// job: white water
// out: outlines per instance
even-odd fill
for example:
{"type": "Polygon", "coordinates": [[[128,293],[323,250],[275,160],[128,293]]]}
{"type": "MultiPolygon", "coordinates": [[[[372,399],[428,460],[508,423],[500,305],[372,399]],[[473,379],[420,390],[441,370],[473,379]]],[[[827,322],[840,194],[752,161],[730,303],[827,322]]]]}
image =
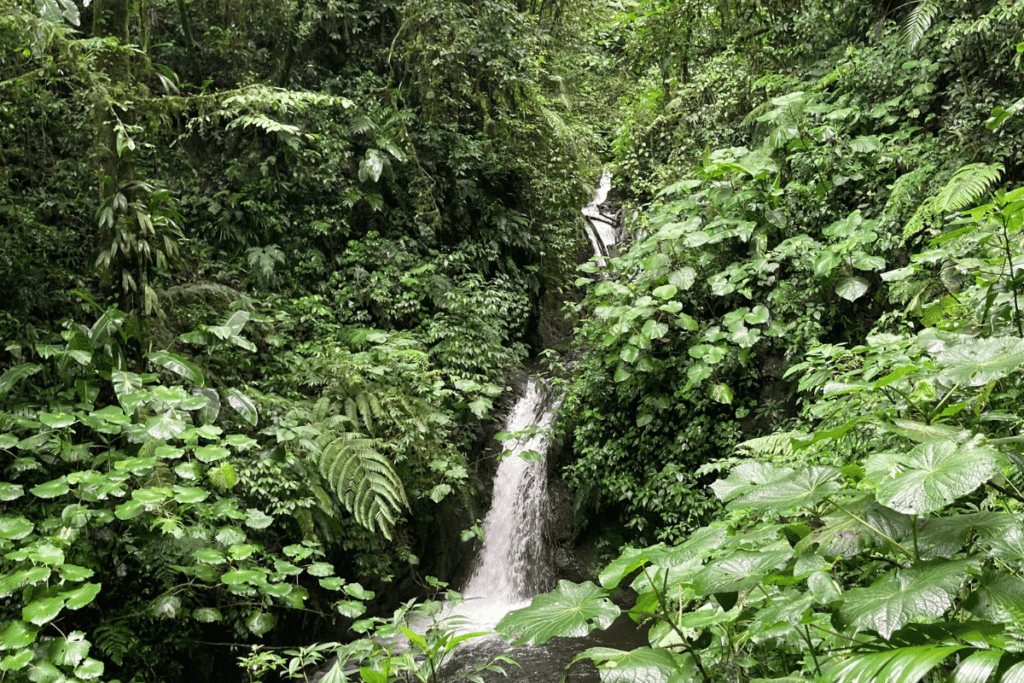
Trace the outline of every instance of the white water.
{"type": "Polygon", "coordinates": [[[455,609],[455,613],[468,619],[471,630],[490,630],[510,611],[528,605],[533,596],[553,588],[550,554],[544,543],[544,520],[549,508],[545,459],[548,442],[546,429],[552,423],[554,407],[545,407],[543,396],[532,377],[508,418],[504,430],[511,433],[519,432],[534,424],[542,432],[508,443],[494,479],[492,505],[483,522],[484,543],[471,576],[463,592],[466,602],[455,609]],[[527,450],[541,454],[540,462],[530,462],[519,455],[527,450]]]}
{"type": "Polygon", "coordinates": [[[610,248],[616,244],[615,220],[602,214],[600,207],[606,200],[611,187],[611,175],[606,169],[602,174],[597,192],[591,202],[585,207],[581,211],[587,221],[589,229],[587,235],[601,266],[605,267],[606,263],[604,256],[608,256],[610,248]]]}

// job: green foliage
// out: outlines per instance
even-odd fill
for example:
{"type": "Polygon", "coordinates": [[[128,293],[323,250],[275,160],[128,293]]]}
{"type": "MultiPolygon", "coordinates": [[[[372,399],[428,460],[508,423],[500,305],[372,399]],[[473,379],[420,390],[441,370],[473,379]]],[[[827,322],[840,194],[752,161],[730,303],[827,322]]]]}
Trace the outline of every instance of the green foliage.
{"type": "Polygon", "coordinates": [[[258,638],[270,632],[282,610],[308,609],[344,584],[329,563],[318,561],[324,549],[313,541],[282,545],[286,532],[279,520],[251,504],[247,487],[229,494],[224,467],[240,466],[245,451],[257,444],[238,430],[245,428],[224,418],[200,419],[212,398],[201,390],[205,375],[189,360],[163,351],[149,354],[150,363],[184,379],[186,384],[160,382],[157,374],[116,369],[123,361],[123,345],[134,341],[122,326],[127,316],[111,308],[91,327],[69,324],[60,344],[37,344],[38,364],[19,364],[4,374],[8,387],[2,420],[7,506],[0,528],[6,578],[1,590],[10,597],[3,613],[4,670],[18,672],[32,670],[88,678],[112,673],[102,660],[88,658],[92,646],[119,671],[136,671],[147,657],[172,657],[184,644],[162,639],[163,624],[175,623],[184,632],[208,632],[211,637],[258,638]],[[293,578],[306,573],[321,585],[311,606],[311,590],[293,578]]]}

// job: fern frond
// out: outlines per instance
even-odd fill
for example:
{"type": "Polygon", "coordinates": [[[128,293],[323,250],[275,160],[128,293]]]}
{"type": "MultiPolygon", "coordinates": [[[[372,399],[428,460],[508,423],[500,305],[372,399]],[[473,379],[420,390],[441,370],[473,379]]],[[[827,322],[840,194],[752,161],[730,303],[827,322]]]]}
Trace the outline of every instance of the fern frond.
{"type": "Polygon", "coordinates": [[[753,456],[763,455],[781,457],[788,457],[793,455],[792,438],[798,436],[806,436],[801,432],[778,432],[769,435],[748,440],[737,444],[737,450],[753,456]]]}
{"type": "Polygon", "coordinates": [[[315,458],[318,470],[335,492],[338,498],[353,515],[358,523],[371,530],[379,530],[389,539],[398,514],[409,506],[402,482],[390,462],[374,448],[373,440],[353,431],[325,435],[322,452],[315,458]]]}
{"type": "Polygon", "coordinates": [[[931,219],[935,212],[935,197],[928,197],[918,208],[904,227],[903,232],[903,238],[904,242],[915,236],[925,228],[927,220],[931,219]]]}
{"type": "Polygon", "coordinates": [[[366,115],[362,115],[355,118],[349,126],[350,133],[354,135],[362,134],[370,132],[376,129],[377,125],[366,115]]]}
{"type": "Polygon", "coordinates": [[[964,166],[957,171],[946,185],[936,196],[936,211],[942,213],[948,213],[962,210],[977,201],[1000,179],[1005,169],[1001,163],[987,164],[975,163],[964,166]]]}
{"type": "Polygon", "coordinates": [[[124,662],[124,656],[137,645],[137,640],[132,630],[123,623],[115,622],[113,623],[100,625],[93,630],[90,637],[96,648],[118,666],[122,666],[124,662]]]}
{"type": "Polygon", "coordinates": [[[920,192],[930,173],[936,169],[934,165],[928,164],[902,175],[894,181],[890,188],[890,194],[883,213],[890,214],[898,211],[912,200],[915,193],[920,192]]]}
{"type": "Polygon", "coordinates": [[[902,32],[903,38],[910,48],[916,47],[923,37],[925,32],[930,28],[939,9],[939,4],[937,0],[919,0],[907,19],[902,32]]]}

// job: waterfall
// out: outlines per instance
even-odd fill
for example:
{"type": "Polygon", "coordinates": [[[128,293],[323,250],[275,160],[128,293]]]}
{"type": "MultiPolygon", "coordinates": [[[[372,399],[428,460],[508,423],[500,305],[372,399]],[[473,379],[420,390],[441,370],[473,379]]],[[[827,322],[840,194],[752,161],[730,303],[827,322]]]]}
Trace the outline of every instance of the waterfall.
{"type": "Polygon", "coordinates": [[[597,192],[591,202],[585,207],[581,211],[587,221],[588,228],[587,235],[602,268],[607,264],[603,257],[610,255],[610,249],[617,242],[616,231],[616,218],[604,215],[600,206],[606,202],[611,186],[611,175],[606,169],[602,174],[597,192]]]}
{"type": "MultiPolygon", "coordinates": [[[[494,479],[492,505],[483,522],[484,543],[463,594],[467,601],[452,611],[465,618],[473,629],[492,629],[508,612],[528,605],[534,595],[553,589],[555,581],[551,551],[545,544],[544,524],[549,508],[546,470],[547,430],[560,400],[549,406],[534,379],[530,377],[523,393],[508,416],[504,431],[515,434],[535,424],[540,432],[508,444],[494,479]],[[526,450],[540,454],[539,463],[519,456],[526,450]]],[[[590,228],[588,235],[602,266],[610,248],[616,243],[616,219],[605,216],[600,207],[606,202],[611,185],[611,175],[604,170],[596,195],[582,211],[590,228]]]]}
{"type": "Polygon", "coordinates": [[[509,611],[528,605],[533,595],[553,589],[554,581],[550,552],[545,543],[544,524],[549,505],[545,463],[548,437],[545,429],[550,426],[556,406],[549,405],[534,379],[530,377],[523,393],[508,416],[504,430],[514,434],[535,425],[540,432],[508,443],[495,476],[492,505],[483,522],[484,543],[463,594],[467,602],[457,611],[469,619],[474,627],[491,628],[509,611]],[[540,454],[539,462],[520,457],[527,450],[540,454]]]}
{"type": "MultiPolygon", "coordinates": [[[[504,430],[514,434],[534,424],[539,433],[508,443],[494,479],[492,505],[483,522],[484,543],[463,594],[465,602],[447,607],[444,616],[456,618],[455,630],[462,633],[492,630],[508,612],[527,606],[536,594],[554,589],[555,577],[552,549],[547,546],[544,526],[552,507],[548,495],[546,458],[548,441],[547,431],[562,400],[549,399],[531,376],[507,419],[504,430]],[[540,454],[539,463],[519,456],[528,450],[540,454]]],[[[509,683],[545,683],[562,679],[568,665],[578,653],[592,646],[637,648],[648,643],[645,635],[626,617],[624,629],[595,632],[583,638],[555,638],[536,648],[513,648],[495,636],[477,639],[460,646],[446,666],[441,680],[455,681],[457,672],[469,673],[475,664],[510,653],[522,668],[505,666],[505,675],[479,671],[485,681],[509,683]]],[[[604,171],[596,197],[581,211],[587,220],[589,239],[602,266],[616,240],[617,218],[605,215],[600,206],[606,202],[611,185],[611,175],[604,171]]],[[[568,676],[569,683],[600,683],[600,677],[592,664],[579,664],[568,676]]]]}

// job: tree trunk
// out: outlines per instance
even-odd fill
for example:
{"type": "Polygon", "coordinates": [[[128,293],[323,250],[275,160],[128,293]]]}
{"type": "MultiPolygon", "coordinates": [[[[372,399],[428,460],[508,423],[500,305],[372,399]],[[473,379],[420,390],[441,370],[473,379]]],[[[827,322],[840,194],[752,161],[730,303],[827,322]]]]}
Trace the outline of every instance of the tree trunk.
{"type": "MultiPolygon", "coordinates": [[[[110,47],[102,51],[97,64],[101,73],[106,76],[108,83],[100,91],[94,110],[94,126],[95,160],[101,183],[101,200],[106,200],[116,194],[119,184],[133,177],[133,163],[129,149],[124,149],[118,154],[117,136],[122,124],[128,124],[126,111],[115,103],[126,98],[122,91],[129,78],[129,55],[124,49],[110,47]]],[[[97,38],[115,38],[121,46],[127,45],[129,12],[127,0],[95,0],[94,11],[93,36],[97,38]]]]}

